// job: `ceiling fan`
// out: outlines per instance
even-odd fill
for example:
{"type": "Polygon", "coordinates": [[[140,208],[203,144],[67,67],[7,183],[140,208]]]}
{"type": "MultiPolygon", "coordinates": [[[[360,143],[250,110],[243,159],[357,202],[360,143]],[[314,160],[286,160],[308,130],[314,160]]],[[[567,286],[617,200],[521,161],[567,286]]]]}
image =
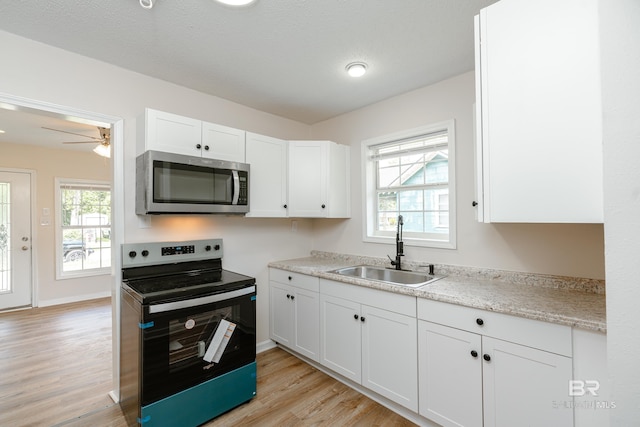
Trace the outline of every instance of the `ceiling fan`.
{"type": "Polygon", "coordinates": [[[63,144],[97,143],[99,144],[92,150],[97,154],[109,158],[110,156],[110,128],[101,127],[97,127],[100,137],[87,136],[87,135],[72,132],[56,129],[45,127],[41,127],[44,129],[80,136],[86,138],[90,138],[90,141],[71,141],[63,142],[63,144]]]}

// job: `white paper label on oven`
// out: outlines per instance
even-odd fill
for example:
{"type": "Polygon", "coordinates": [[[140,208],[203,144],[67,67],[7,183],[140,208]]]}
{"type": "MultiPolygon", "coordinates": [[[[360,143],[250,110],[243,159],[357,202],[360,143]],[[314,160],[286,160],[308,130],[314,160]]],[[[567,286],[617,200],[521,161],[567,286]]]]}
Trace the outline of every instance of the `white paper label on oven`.
{"type": "Polygon", "coordinates": [[[236,324],[223,319],[220,322],[212,340],[203,358],[207,362],[211,362],[218,363],[235,329],[236,324]]]}

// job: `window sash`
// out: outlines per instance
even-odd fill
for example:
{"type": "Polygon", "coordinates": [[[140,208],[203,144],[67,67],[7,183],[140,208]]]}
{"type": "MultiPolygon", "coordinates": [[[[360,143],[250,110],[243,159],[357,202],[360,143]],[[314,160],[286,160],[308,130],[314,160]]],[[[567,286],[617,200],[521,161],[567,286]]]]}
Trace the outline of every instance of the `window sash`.
{"type": "Polygon", "coordinates": [[[111,260],[112,242],[110,238],[112,226],[111,198],[112,194],[111,186],[107,183],[68,180],[57,177],[56,181],[57,195],[57,232],[58,236],[56,245],[57,259],[57,279],[111,274],[111,260]],[[82,192],[109,192],[109,203],[98,203],[90,206],[106,209],[100,209],[96,212],[86,212],[82,210],[80,204],[65,205],[63,197],[65,191],[79,191],[82,199],[82,192]],[[65,248],[64,241],[79,240],[85,250],[76,247],[69,251],[69,245],[65,248]],[[65,225],[64,215],[69,209],[74,210],[73,215],[79,217],[65,225]],[[92,215],[97,217],[86,223],[84,215],[92,215]],[[80,238],[68,239],[69,232],[80,238]],[[88,235],[93,235],[93,239],[87,240],[88,235]]]}
{"type": "Polygon", "coordinates": [[[455,129],[453,119],[445,122],[438,123],[362,141],[363,191],[363,200],[365,208],[365,221],[363,225],[363,238],[364,242],[389,243],[395,237],[396,227],[390,227],[392,217],[401,214],[405,217],[404,235],[405,245],[456,249],[455,158],[455,129]],[[402,206],[400,198],[388,200],[386,207],[379,197],[381,193],[399,193],[408,191],[422,192],[422,199],[414,201],[420,205],[417,210],[413,210],[413,200],[409,199],[409,204],[402,206]],[[413,232],[406,218],[415,212],[422,222],[422,229],[418,225],[413,232]],[[426,172],[424,167],[434,160],[446,163],[439,166],[434,163],[426,172]],[[408,156],[428,155],[412,165],[414,160],[408,156]],[[388,221],[381,227],[380,222],[386,213],[388,221]],[[448,198],[436,195],[437,191],[444,191],[448,198]],[[433,154],[439,151],[443,153],[439,159],[433,154]],[[381,180],[379,174],[388,168],[381,180]]]}

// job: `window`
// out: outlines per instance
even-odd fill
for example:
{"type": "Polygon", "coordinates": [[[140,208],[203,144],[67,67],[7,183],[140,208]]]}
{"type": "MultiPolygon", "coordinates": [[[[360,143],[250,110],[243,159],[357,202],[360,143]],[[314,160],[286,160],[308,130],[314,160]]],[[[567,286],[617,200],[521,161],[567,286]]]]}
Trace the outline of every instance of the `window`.
{"type": "Polygon", "coordinates": [[[108,183],[63,179],[56,179],[57,197],[56,215],[58,227],[57,240],[57,278],[61,278],[107,274],[111,274],[111,191],[108,183]]]}
{"type": "Polygon", "coordinates": [[[403,217],[403,239],[407,245],[447,248],[455,248],[455,165],[454,122],[450,121],[422,127],[394,134],[363,141],[362,146],[362,154],[364,175],[363,190],[366,213],[364,228],[364,241],[384,243],[390,243],[395,240],[399,214],[403,217]]]}

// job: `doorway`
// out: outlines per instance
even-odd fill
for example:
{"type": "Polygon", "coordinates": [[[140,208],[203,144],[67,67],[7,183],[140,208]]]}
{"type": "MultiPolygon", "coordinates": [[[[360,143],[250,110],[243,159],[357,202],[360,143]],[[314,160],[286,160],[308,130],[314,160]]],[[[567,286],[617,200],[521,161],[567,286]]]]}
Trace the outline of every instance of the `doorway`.
{"type": "MultiPolygon", "coordinates": [[[[117,302],[120,296],[119,277],[116,273],[121,270],[121,252],[120,247],[123,240],[124,228],[124,179],[123,118],[78,109],[71,107],[53,104],[46,102],[18,97],[0,93],[0,108],[59,118],[67,120],[72,119],[87,124],[104,127],[109,127],[111,132],[111,189],[112,193],[111,204],[111,239],[112,243],[111,266],[112,326],[113,380],[113,390],[110,394],[111,398],[117,402],[119,397],[119,306],[117,302]]],[[[36,240],[36,217],[32,214],[31,221],[32,239],[36,240]]],[[[32,278],[34,283],[33,290],[34,296],[33,300],[37,302],[38,288],[37,278],[32,278]]]]}
{"type": "Polygon", "coordinates": [[[6,171],[0,170],[0,310],[32,306],[32,264],[31,199],[31,172],[6,171]]]}

